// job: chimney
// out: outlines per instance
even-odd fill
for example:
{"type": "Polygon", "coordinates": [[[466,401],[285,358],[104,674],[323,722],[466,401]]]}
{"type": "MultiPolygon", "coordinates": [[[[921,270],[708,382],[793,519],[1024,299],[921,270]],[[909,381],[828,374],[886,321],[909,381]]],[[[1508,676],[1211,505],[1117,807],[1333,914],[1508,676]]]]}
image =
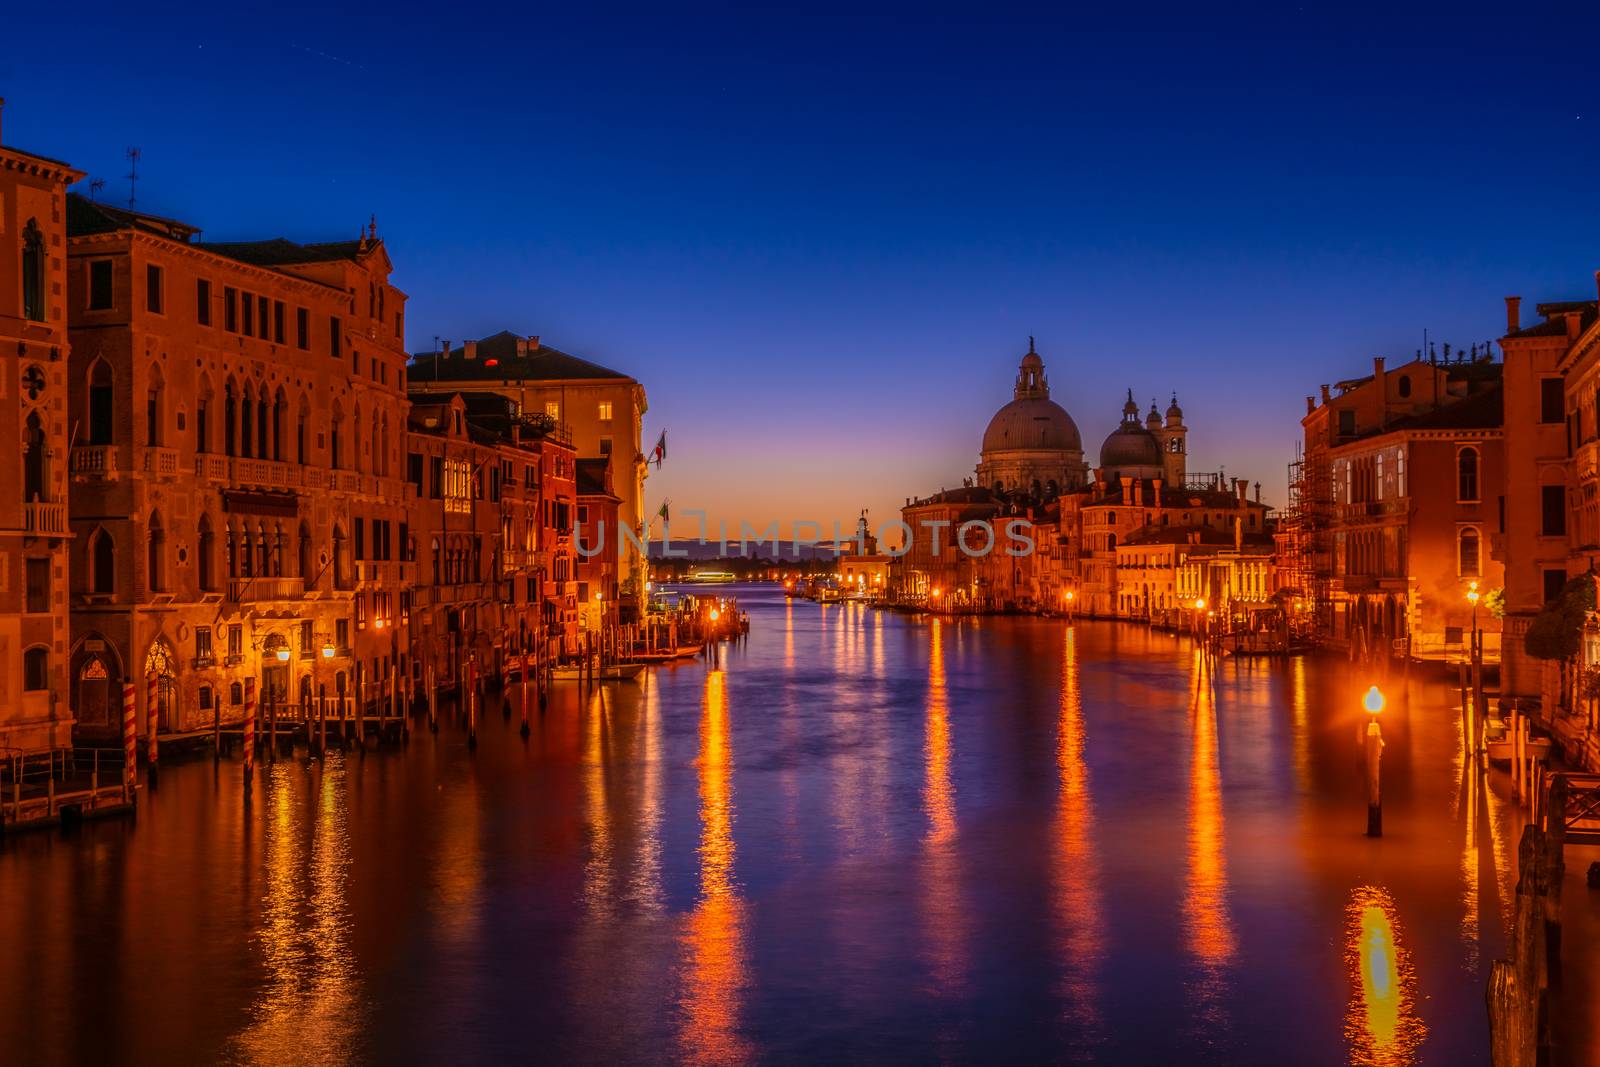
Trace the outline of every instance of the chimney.
{"type": "Polygon", "coordinates": [[[1248,480],[1242,478],[1236,480],[1237,495],[1240,506],[1242,507],[1248,503],[1248,480]]]}
{"type": "Polygon", "coordinates": [[[1306,409],[1308,415],[1314,413],[1316,409],[1316,398],[1309,394],[1306,398],[1306,409]]]}
{"type": "Polygon", "coordinates": [[[1323,404],[1327,404],[1331,400],[1330,387],[1328,384],[1321,384],[1321,400],[1323,404]]]}
{"type": "Polygon", "coordinates": [[[1255,501],[1258,505],[1261,501],[1261,484],[1258,480],[1255,484],[1255,501]]]}
{"type": "Polygon", "coordinates": [[[527,339],[527,347],[530,352],[537,352],[540,348],[540,335],[529,335],[527,339]]]}
{"type": "Polygon", "coordinates": [[[516,357],[520,359],[527,357],[527,341],[521,337],[516,340],[516,357]]]}
{"type": "Polygon", "coordinates": [[[1236,553],[1242,552],[1242,517],[1236,515],[1234,519],[1234,549],[1236,553]]]}
{"type": "Polygon", "coordinates": [[[477,357],[477,341],[469,340],[463,342],[463,359],[471,361],[475,361],[477,357]]]}
{"type": "Polygon", "coordinates": [[[1520,296],[1509,296],[1505,298],[1507,318],[1507,334],[1516,333],[1520,328],[1520,296]]]}
{"type": "MultiPolygon", "coordinates": [[[[1600,297],[1600,270],[1595,271],[1595,277],[1597,292],[1597,297],[1600,297]]],[[[0,108],[3,108],[4,99],[0,99],[0,108]]]]}
{"type": "Polygon", "coordinates": [[[1384,377],[1385,357],[1378,356],[1373,358],[1374,377],[1380,380],[1384,377]]]}
{"type": "Polygon", "coordinates": [[[1565,311],[1564,316],[1568,343],[1575,341],[1581,332],[1581,311],[1565,311]]]}
{"type": "Polygon", "coordinates": [[[1133,483],[1133,505],[1143,507],[1142,479],[1136,479],[1133,483]]]}

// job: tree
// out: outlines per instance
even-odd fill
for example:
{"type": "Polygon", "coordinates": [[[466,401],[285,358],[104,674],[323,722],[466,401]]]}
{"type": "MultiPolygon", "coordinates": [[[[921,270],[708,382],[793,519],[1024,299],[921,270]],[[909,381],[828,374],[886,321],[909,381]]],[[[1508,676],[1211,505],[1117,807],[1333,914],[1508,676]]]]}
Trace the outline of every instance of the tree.
{"type": "Polygon", "coordinates": [[[1534,619],[1525,635],[1524,644],[1527,654],[1538,659],[1566,661],[1578,655],[1582,646],[1582,629],[1589,614],[1596,608],[1596,588],[1594,574],[1583,574],[1569,580],[1558,596],[1545,605],[1534,619]]]}

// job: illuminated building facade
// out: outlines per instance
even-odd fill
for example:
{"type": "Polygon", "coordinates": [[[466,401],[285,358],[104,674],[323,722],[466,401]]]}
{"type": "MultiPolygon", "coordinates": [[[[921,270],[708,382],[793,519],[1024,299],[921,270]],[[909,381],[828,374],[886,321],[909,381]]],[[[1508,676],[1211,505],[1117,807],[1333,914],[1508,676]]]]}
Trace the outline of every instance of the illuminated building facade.
{"type": "MultiPolygon", "coordinates": [[[[648,407],[644,387],[630,376],[544,344],[539,337],[502,333],[443,351],[416,354],[412,387],[421,392],[467,390],[496,392],[514,401],[522,415],[548,417],[565,428],[580,458],[609,457],[619,519],[642,544],[644,527],[644,484],[648,462],[642,446],[642,419],[648,407]]],[[[648,571],[646,559],[631,540],[619,547],[619,596],[627,616],[642,604],[648,571]]]]}
{"type": "Polygon", "coordinates": [[[409,591],[411,649],[415,683],[425,685],[430,674],[439,685],[458,685],[470,660],[484,676],[498,676],[509,661],[524,652],[547,660],[572,651],[576,608],[568,578],[573,568],[571,536],[560,537],[552,523],[573,506],[571,477],[545,477],[545,470],[565,473],[574,460],[571,447],[553,425],[520,419],[509,400],[495,393],[418,393],[413,398],[408,424],[406,477],[414,500],[411,516],[418,556],[414,585],[409,591]]]}
{"type": "MultiPolygon", "coordinates": [[[[73,610],[69,692],[81,735],[111,734],[118,728],[122,682],[155,679],[162,730],[192,730],[242,718],[244,682],[254,678],[263,705],[303,705],[323,686],[373,699],[405,669],[406,593],[415,565],[408,510],[413,501],[403,476],[405,413],[404,295],[390,284],[391,263],[373,223],[354,240],[308,246],[284,240],[206,244],[191,224],[67,197],[69,323],[74,347],[68,364],[73,610]]],[[[135,685],[140,731],[150,722],[146,684],[135,685]]]]}
{"type": "Polygon", "coordinates": [[[66,687],[69,640],[69,530],[67,521],[68,375],[68,302],[66,232],[66,186],[84,176],[65,164],[8,147],[0,147],[0,314],[0,434],[10,445],[0,466],[0,754],[31,753],[69,744],[74,715],[66,687]]]}

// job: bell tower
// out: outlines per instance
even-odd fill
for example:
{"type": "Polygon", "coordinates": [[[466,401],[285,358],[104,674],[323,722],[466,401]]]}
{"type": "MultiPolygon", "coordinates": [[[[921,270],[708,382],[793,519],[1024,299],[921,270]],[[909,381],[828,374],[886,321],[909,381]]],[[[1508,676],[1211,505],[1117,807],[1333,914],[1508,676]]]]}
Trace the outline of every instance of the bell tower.
{"type": "MultiPolygon", "coordinates": [[[[1183,413],[1174,392],[1171,403],[1165,413],[1165,425],[1154,431],[1161,445],[1163,454],[1164,480],[1167,485],[1181,488],[1186,478],[1187,429],[1183,421],[1183,413]]],[[[1150,415],[1154,419],[1154,405],[1150,415]]]]}

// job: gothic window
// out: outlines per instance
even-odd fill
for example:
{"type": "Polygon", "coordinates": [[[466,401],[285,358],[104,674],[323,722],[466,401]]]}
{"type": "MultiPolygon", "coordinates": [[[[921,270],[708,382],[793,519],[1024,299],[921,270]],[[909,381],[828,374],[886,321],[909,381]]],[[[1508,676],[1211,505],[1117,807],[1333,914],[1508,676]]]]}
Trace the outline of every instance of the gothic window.
{"type": "Polygon", "coordinates": [[[23,498],[25,502],[47,502],[50,498],[47,437],[40,416],[36,412],[29,415],[26,423],[24,441],[24,491],[23,498]]]}
{"type": "Polygon", "coordinates": [[[30,218],[23,231],[22,272],[24,317],[31,321],[42,322],[46,319],[45,296],[46,251],[44,239],[36,219],[30,218]]]}
{"type": "Polygon", "coordinates": [[[103,528],[98,528],[91,539],[90,556],[92,591],[97,594],[113,594],[115,590],[115,544],[109,533],[103,528]]]}
{"type": "Polygon", "coordinates": [[[90,372],[90,445],[110,445],[115,416],[114,397],[110,380],[110,364],[103,360],[94,360],[94,365],[90,372]]]}
{"type": "Polygon", "coordinates": [[[257,444],[255,455],[263,459],[269,458],[268,441],[269,417],[269,408],[267,399],[264,389],[257,399],[257,444]]]}
{"type": "Polygon", "coordinates": [[[239,455],[249,459],[253,454],[254,430],[254,416],[255,406],[251,387],[247,385],[244,390],[240,413],[239,455]]]}
{"type": "Polygon", "coordinates": [[[163,525],[158,511],[152,511],[147,529],[147,588],[152,592],[164,591],[166,587],[164,566],[165,550],[163,525]]]}
{"type": "Polygon", "coordinates": [[[198,578],[199,588],[203,591],[212,591],[215,587],[215,567],[214,563],[215,537],[209,516],[202,515],[199,525],[198,536],[198,578]]]}
{"type": "Polygon", "coordinates": [[[273,400],[271,418],[272,458],[276,461],[281,461],[283,457],[283,424],[286,401],[284,393],[280,386],[273,400]]]}
{"type": "Polygon", "coordinates": [[[224,453],[230,457],[236,454],[235,444],[237,417],[237,403],[234,384],[231,380],[225,385],[224,420],[224,453]]]}
{"type": "Polygon", "coordinates": [[[163,444],[163,412],[164,389],[161,373],[158,367],[153,366],[150,385],[147,393],[146,416],[146,432],[147,444],[153,447],[163,444]]]}
{"type": "Polygon", "coordinates": [[[312,571],[311,554],[312,545],[310,532],[306,523],[301,521],[298,532],[297,570],[299,578],[309,582],[314,576],[312,571]]]}

